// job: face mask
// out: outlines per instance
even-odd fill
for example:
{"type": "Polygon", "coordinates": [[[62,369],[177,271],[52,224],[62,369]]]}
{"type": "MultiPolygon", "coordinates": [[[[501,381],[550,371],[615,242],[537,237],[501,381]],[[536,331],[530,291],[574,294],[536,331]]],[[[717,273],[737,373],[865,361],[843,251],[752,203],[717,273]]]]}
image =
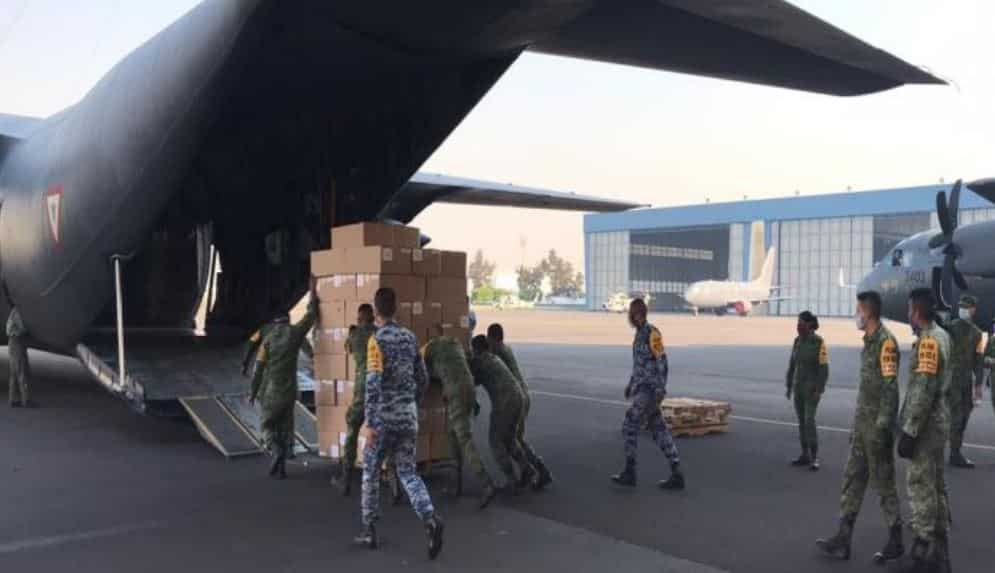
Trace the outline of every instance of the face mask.
{"type": "Polygon", "coordinates": [[[963,308],[959,308],[959,317],[963,320],[967,321],[972,319],[971,313],[970,309],[963,308]]]}

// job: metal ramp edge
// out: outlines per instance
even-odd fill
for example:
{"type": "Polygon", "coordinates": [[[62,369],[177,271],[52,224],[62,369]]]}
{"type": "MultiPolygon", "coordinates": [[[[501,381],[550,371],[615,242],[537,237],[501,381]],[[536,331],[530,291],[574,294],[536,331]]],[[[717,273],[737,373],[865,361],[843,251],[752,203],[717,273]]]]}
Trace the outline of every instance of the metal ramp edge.
{"type": "Polygon", "coordinates": [[[218,397],[207,396],[183,397],[178,400],[190,416],[202,437],[228,458],[262,454],[263,450],[256,439],[222,402],[218,397]]]}

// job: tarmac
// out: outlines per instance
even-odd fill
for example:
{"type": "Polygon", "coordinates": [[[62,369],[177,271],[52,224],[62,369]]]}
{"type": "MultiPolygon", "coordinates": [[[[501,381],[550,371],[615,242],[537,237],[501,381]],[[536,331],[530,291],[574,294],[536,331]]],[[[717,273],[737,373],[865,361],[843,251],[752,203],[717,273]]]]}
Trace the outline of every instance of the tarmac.
{"type": "MultiPolygon", "coordinates": [[[[662,328],[671,360],[670,395],[726,400],[734,406],[730,433],[678,440],[689,487],[682,493],[661,492],[654,485],[668,473],[666,460],[646,437],[640,441],[640,483],[635,490],[613,487],[606,478],[622,465],[620,425],[626,403],[621,395],[629,373],[631,332],[622,315],[529,310],[496,312],[479,310],[478,329],[500,320],[535,393],[528,437],[555,473],[556,483],[546,492],[501,497],[485,512],[475,509],[479,485],[467,475],[467,497],[452,499],[450,474],[440,470],[429,477],[430,489],[447,526],[446,547],[437,562],[426,561],[422,528],[409,508],[384,506],[381,551],[369,552],[349,545],[359,521],[359,498],[343,498],[328,485],[329,464],[300,457],[289,465],[290,479],[279,483],[265,478],[266,461],[260,457],[225,461],[187,422],[140,416],[96,386],[74,359],[32,353],[38,410],[0,410],[0,571],[228,571],[251,572],[355,570],[381,571],[774,572],[885,571],[870,562],[886,536],[874,491],[869,491],[855,534],[853,560],[841,564],[820,557],[813,541],[835,531],[841,477],[856,392],[856,372],[861,342],[851,320],[826,320],[821,331],[830,345],[832,375],[819,412],[822,471],[815,473],[787,466],[799,447],[791,404],[784,398],[784,374],[794,327],[793,319],[663,315],[650,318],[662,328]]],[[[972,418],[965,452],[979,465],[975,470],[946,470],[954,518],[951,540],[954,567],[960,572],[991,572],[995,554],[990,538],[995,505],[995,419],[988,392],[972,418]]],[[[903,514],[908,514],[903,463],[898,478],[903,514]]],[[[910,335],[907,326],[893,325],[907,354],[910,335]]],[[[478,440],[486,436],[486,414],[477,419],[478,440]]],[[[6,375],[6,355],[0,353],[0,375],[6,375]]]]}

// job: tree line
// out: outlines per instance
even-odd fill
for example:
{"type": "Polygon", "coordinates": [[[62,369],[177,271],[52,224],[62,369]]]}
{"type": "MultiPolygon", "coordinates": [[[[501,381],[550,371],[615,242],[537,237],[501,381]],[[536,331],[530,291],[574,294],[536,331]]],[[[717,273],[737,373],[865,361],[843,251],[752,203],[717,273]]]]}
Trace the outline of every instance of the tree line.
{"type": "MultiPolygon", "coordinates": [[[[534,303],[541,299],[543,282],[549,278],[550,296],[573,298],[583,297],[584,278],[583,273],[576,271],[571,263],[557,254],[555,249],[551,249],[545,258],[533,266],[520,265],[516,270],[519,299],[534,303]]],[[[468,277],[471,282],[474,302],[481,303],[495,302],[512,293],[494,287],[494,273],[497,266],[485,257],[483,251],[478,249],[468,267],[468,277]]]]}

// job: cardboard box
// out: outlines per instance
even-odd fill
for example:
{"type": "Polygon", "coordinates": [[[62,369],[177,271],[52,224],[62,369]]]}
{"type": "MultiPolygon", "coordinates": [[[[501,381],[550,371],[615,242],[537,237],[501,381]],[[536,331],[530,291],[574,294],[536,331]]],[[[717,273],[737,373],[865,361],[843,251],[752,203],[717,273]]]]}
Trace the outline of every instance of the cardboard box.
{"type": "Polygon", "coordinates": [[[416,463],[431,461],[431,436],[427,435],[419,435],[416,440],[416,463]]]}
{"type": "Polygon", "coordinates": [[[439,250],[425,249],[414,249],[412,252],[412,273],[421,276],[439,276],[441,273],[441,254],[439,250]]]}
{"type": "Polygon", "coordinates": [[[373,246],[395,246],[394,229],[395,225],[373,222],[364,222],[336,227],[332,228],[332,245],[333,249],[373,246]]]}
{"type": "Polygon", "coordinates": [[[328,354],[316,353],[313,360],[316,379],[323,380],[347,380],[352,379],[355,369],[355,365],[351,357],[344,354],[328,354]]]}
{"type": "Polygon", "coordinates": [[[324,303],[339,300],[354,300],[356,297],[356,274],[338,274],[330,276],[319,278],[316,285],[316,293],[320,302],[324,303]]]}
{"type": "Polygon", "coordinates": [[[338,406],[348,407],[353,403],[355,395],[355,382],[348,380],[336,380],[335,387],[336,401],[338,406]]]}
{"type": "Polygon", "coordinates": [[[374,299],[376,291],[382,288],[394,288],[398,302],[424,301],[426,297],[426,282],[424,277],[396,275],[362,274],[357,277],[357,300],[372,303],[374,299]]]}
{"type": "Polygon", "coordinates": [[[452,453],[450,445],[449,435],[446,433],[439,433],[437,434],[432,434],[430,442],[430,459],[433,461],[447,460],[452,458],[452,453]]]}
{"type": "Polygon", "coordinates": [[[432,301],[448,302],[449,301],[466,300],[467,294],[467,281],[465,277],[453,277],[439,276],[439,277],[426,277],[426,299],[432,301]]]}
{"type": "Polygon", "coordinates": [[[469,328],[469,304],[465,297],[457,299],[451,299],[441,303],[441,322],[444,324],[449,324],[465,328],[469,328]]]}
{"type": "Polygon", "coordinates": [[[448,277],[466,277],[467,273],[467,256],[465,252],[447,251],[440,251],[440,275],[448,277]]]}
{"type": "Polygon", "coordinates": [[[401,248],[407,248],[412,249],[421,248],[421,233],[419,228],[408,226],[393,225],[393,234],[394,246],[401,248]]]}
{"type": "Polygon", "coordinates": [[[412,304],[412,329],[419,338],[420,342],[424,342],[429,339],[432,326],[436,324],[442,324],[442,307],[440,303],[425,303],[417,302],[412,304]]]}
{"type": "MultiPolygon", "coordinates": [[[[315,328],[314,347],[314,351],[316,355],[346,355],[345,343],[348,337],[348,327],[327,327],[321,326],[315,328]]],[[[348,376],[337,376],[333,379],[348,379],[348,376]]],[[[319,376],[319,379],[328,379],[327,377],[319,376]]]]}
{"type": "Polygon", "coordinates": [[[315,380],[314,400],[316,407],[320,409],[323,406],[337,406],[336,383],[334,380],[319,380],[315,380]]]}
{"type": "Polygon", "coordinates": [[[398,302],[395,317],[395,321],[402,326],[411,329],[412,325],[412,310],[413,304],[410,302],[398,302]]]}
{"type": "Polygon", "coordinates": [[[326,432],[344,432],[348,429],[346,418],[348,407],[344,406],[335,406],[319,405],[316,409],[316,414],[319,433],[326,432]]]}
{"type": "Polygon", "coordinates": [[[316,277],[324,277],[333,276],[337,274],[350,274],[347,268],[347,252],[343,249],[330,249],[332,250],[313,251],[311,254],[311,274],[316,277]]]}
{"type": "Polygon", "coordinates": [[[339,432],[318,432],[318,452],[320,457],[329,458],[337,460],[342,458],[344,448],[339,445],[339,432]]]}
{"type": "Polygon", "coordinates": [[[412,270],[411,249],[401,249],[394,247],[371,246],[371,247],[344,248],[346,270],[336,272],[363,274],[387,274],[410,275],[412,270]]]}
{"type": "Polygon", "coordinates": [[[344,300],[334,300],[329,302],[320,302],[319,307],[318,324],[320,328],[338,328],[347,326],[345,308],[346,310],[346,304],[344,300]]]}

